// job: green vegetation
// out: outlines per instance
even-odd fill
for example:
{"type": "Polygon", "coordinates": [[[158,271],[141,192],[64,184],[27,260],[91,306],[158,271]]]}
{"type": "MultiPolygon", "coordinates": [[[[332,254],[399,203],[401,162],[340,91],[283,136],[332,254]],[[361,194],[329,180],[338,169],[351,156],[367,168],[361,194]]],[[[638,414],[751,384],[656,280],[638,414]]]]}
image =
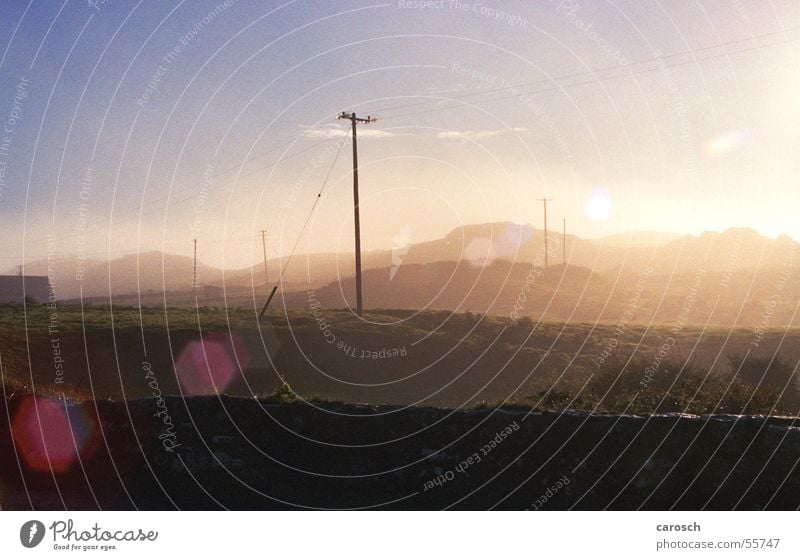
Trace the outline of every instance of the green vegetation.
{"type": "Polygon", "coordinates": [[[785,363],[779,371],[773,368],[772,383],[758,383],[763,360],[753,360],[745,364],[744,371],[729,370],[726,374],[711,374],[704,368],[693,362],[684,363],[673,361],[664,362],[649,382],[646,371],[652,365],[639,358],[635,358],[628,363],[618,361],[608,364],[582,385],[574,380],[541,379],[535,384],[533,393],[522,401],[532,408],[543,410],[579,409],[607,413],[656,414],[663,413],[796,415],[800,409],[800,396],[798,383],[785,363]]]}
{"type": "Polygon", "coordinates": [[[114,307],[94,306],[58,305],[54,319],[44,305],[0,305],[0,348],[6,392],[49,392],[76,399],[91,398],[121,399],[153,398],[142,372],[142,362],[151,363],[163,395],[183,394],[178,369],[188,367],[192,375],[208,369],[236,371],[220,390],[226,394],[286,403],[309,398],[321,402],[414,404],[444,407],[511,406],[541,410],[571,409],[644,414],[672,412],[795,415],[800,409],[800,392],[794,367],[800,360],[800,333],[795,330],[766,331],[756,338],[753,329],[684,329],[676,336],[668,326],[629,325],[621,331],[611,325],[538,323],[526,317],[517,321],[472,313],[454,314],[444,311],[379,310],[367,312],[364,322],[343,309],[285,313],[274,310],[259,324],[255,309],[114,307]],[[57,337],[64,360],[63,383],[56,380],[52,343],[57,337]],[[675,340],[661,356],[665,339],[675,340]],[[753,349],[746,359],[740,356],[747,347],[753,349]],[[217,353],[206,354],[211,343],[217,353]]]}

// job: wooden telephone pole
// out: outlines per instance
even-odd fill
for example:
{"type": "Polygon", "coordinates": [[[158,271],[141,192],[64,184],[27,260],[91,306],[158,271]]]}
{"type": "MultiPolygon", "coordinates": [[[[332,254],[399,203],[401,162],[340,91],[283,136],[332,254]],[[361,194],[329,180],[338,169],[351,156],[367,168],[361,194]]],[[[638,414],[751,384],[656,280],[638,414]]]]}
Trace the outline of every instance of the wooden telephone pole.
{"type": "Polygon", "coordinates": [[[366,124],[374,122],[376,119],[370,116],[363,118],[358,118],[355,112],[349,113],[343,112],[336,118],[349,120],[351,122],[352,134],[353,164],[353,183],[354,205],[355,245],[356,299],[356,314],[360,317],[363,313],[362,290],[361,263],[360,224],[359,205],[358,182],[357,136],[357,124],[360,123],[366,124]]]}
{"type": "Polygon", "coordinates": [[[542,198],[537,200],[543,201],[544,209],[544,265],[546,269],[548,266],[548,246],[547,237],[548,233],[547,228],[547,202],[553,199],[542,198]]]}
{"type": "Polygon", "coordinates": [[[197,241],[196,237],[193,241],[194,249],[193,270],[193,274],[192,287],[196,290],[198,286],[197,279],[197,241]]]}
{"type": "Polygon", "coordinates": [[[265,279],[265,285],[268,289],[269,286],[268,269],[267,259],[266,238],[266,230],[261,230],[262,243],[263,251],[264,267],[265,279]]]}

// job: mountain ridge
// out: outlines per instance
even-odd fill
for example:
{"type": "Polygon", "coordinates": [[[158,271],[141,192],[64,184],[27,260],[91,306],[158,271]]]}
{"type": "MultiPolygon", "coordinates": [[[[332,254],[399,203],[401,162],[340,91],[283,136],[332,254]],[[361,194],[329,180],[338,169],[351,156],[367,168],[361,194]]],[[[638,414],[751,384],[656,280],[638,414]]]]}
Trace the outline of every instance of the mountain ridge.
{"type": "MultiPolygon", "coordinates": [[[[722,232],[707,231],[697,235],[684,235],[662,243],[650,246],[605,244],[608,238],[590,239],[548,231],[548,265],[562,264],[564,253],[570,268],[584,268],[607,279],[635,277],[647,270],[650,276],[669,276],[691,274],[700,271],[722,273],[732,277],[744,271],[757,271],[761,274],[777,270],[792,270],[800,266],[800,245],[789,237],[767,238],[748,228],[731,228],[722,232]]],[[[469,224],[453,230],[444,237],[385,250],[363,252],[362,267],[366,274],[376,270],[393,277],[413,265],[443,270],[449,267],[437,263],[465,264],[464,270],[487,267],[496,262],[505,262],[535,269],[544,267],[544,233],[527,224],[499,223],[469,224]]],[[[60,257],[50,262],[43,260],[28,263],[25,267],[26,274],[45,275],[52,271],[57,296],[61,299],[110,296],[141,293],[187,292],[192,290],[194,266],[191,257],[154,251],[132,253],[107,261],[97,259],[79,260],[74,257],[60,257]]],[[[355,261],[351,254],[310,253],[296,255],[283,280],[283,291],[322,289],[331,284],[348,283],[355,261]]],[[[199,262],[197,271],[198,285],[235,291],[264,291],[266,286],[262,261],[250,267],[224,269],[199,262]]],[[[268,259],[271,284],[287,261],[285,257],[268,259]]]]}

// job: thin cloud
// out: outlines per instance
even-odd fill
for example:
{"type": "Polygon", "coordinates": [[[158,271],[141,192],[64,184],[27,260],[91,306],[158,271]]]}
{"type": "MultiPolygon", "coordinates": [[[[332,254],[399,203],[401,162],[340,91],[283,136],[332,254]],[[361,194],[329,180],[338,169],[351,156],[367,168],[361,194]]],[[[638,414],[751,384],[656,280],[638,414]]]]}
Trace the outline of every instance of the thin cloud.
{"type": "MultiPolygon", "coordinates": [[[[303,131],[303,135],[308,138],[319,139],[345,137],[349,132],[349,128],[337,127],[326,127],[322,128],[308,128],[303,131]]],[[[364,127],[359,127],[358,132],[358,137],[387,138],[397,136],[394,133],[383,130],[375,129],[371,129],[364,127]]]]}
{"type": "Polygon", "coordinates": [[[483,130],[446,131],[438,132],[435,137],[442,139],[476,140],[491,138],[509,133],[524,134],[530,131],[525,127],[515,127],[513,128],[505,129],[483,130]]]}
{"type": "MultiPolygon", "coordinates": [[[[504,129],[474,130],[454,130],[432,133],[433,137],[439,139],[476,140],[491,138],[511,133],[516,134],[528,134],[530,130],[524,126],[504,129]]],[[[345,137],[349,132],[349,128],[332,125],[321,127],[304,129],[303,135],[308,138],[316,139],[339,138],[345,137]]],[[[358,132],[359,137],[384,138],[392,138],[406,136],[430,137],[431,133],[427,131],[423,132],[403,132],[399,133],[375,128],[359,127],[358,132]]]]}

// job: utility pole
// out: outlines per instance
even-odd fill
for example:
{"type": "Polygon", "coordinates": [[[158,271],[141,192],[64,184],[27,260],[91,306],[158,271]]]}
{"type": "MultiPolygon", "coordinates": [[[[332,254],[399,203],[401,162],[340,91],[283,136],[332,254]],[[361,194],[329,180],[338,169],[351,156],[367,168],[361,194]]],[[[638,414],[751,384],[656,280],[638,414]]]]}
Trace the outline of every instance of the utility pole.
{"type": "Polygon", "coordinates": [[[23,276],[23,265],[17,265],[18,272],[18,276],[23,276]]]}
{"type": "Polygon", "coordinates": [[[547,202],[553,199],[542,198],[537,200],[543,201],[544,207],[544,252],[545,268],[549,267],[548,266],[548,246],[547,237],[548,233],[547,228],[547,202]]]}
{"type": "Polygon", "coordinates": [[[342,112],[336,119],[345,119],[351,122],[352,134],[353,168],[354,219],[355,233],[355,261],[356,283],[356,313],[360,318],[363,312],[362,293],[361,260],[360,225],[359,205],[358,182],[357,136],[357,124],[360,123],[366,124],[374,122],[376,119],[370,116],[363,118],[358,118],[355,112],[350,113],[342,112]]]}
{"type": "Polygon", "coordinates": [[[269,286],[268,271],[267,257],[266,240],[266,230],[261,230],[262,241],[264,264],[265,281],[265,285],[268,289],[269,286]]]}
{"type": "Polygon", "coordinates": [[[563,255],[562,257],[563,263],[566,267],[566,220],[564,217],[563,222],[563,234],[562,245],[563,255]]]}
{"type": "Polygon", "coordinates": [[[196,290],[198,286],[197,285],[197,240],[196,238],[193,240],[194,248],[193,275],[192,287],[196,290]]]}

